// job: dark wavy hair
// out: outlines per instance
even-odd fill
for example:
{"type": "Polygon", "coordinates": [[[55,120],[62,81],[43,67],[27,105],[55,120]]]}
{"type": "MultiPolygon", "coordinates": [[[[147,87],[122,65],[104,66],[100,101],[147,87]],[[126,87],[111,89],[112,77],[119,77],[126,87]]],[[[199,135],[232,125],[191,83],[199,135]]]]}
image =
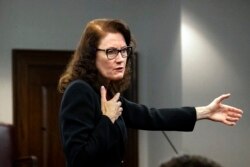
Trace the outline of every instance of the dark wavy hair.
{"type": "Polygon", "coordinates": [[[97,48],[101,39],[108,33],[121,33],[125,40],[127,46],[135,47],[135,40],[133,39],[129,28],[123,21],[114,19],[96,19],[89,22],[84,30],[79,43],[65,71],[61,76],[59,80],[58,87],[59,92],[63,93],[69,84],[71,82],[77,79],[81,79],[87,82],[91,85],[98,91],[101,85],[107,86],[109,91],[113,94],[117,92],[122,92],[127,89],[130,83],[131,73],[131,64],[133,53],[127,58],[127,61],[125,73],[123,79],[116,81],[111,81],[108,85],[104,85],[103,81],[98,77],[98,71],[95,65],[97,48]]]}
{"type": "Polygon", "coordinates": [[[183,154],[185,155],[181,155],[173,157],[173,158],[166,162],[160,165],[162,166],[159,167],[222,167],[221,165],[213,160],[210,159],[199,155],[191,155],[183,154]]]}

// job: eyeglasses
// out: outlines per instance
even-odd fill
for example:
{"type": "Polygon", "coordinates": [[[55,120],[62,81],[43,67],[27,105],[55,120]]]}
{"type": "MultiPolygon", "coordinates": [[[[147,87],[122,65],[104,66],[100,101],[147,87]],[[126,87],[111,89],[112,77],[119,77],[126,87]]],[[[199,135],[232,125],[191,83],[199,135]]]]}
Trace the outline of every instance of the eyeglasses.
{"type": "Polygon", "coordinates": [[[112,48],[114,47],[105,49],[99,49],[98,47],[97,51],[103,51],[105,52],[108,59],[111,60],[117,57],[118,53],[120,52],[122,57],[125,58],[131,55],[132,51],[132,47],[131,46],[127,46],[120,49],[114,48],[112,48]]]}

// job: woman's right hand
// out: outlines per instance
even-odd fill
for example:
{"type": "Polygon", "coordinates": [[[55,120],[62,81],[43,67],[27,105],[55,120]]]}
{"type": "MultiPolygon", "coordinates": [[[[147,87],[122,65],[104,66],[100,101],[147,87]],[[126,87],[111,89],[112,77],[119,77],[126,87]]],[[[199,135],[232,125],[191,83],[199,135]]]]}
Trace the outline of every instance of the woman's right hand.
{"type": "Polygon", "coordinates": [[[110,118],[113,124],[116,121],[121,114],[123,109],[121,106],[121,102],[119,101],[120,93],[116,93],[114,97],[110,100],[107,100],[106,95],[107,95],[107,91],[104,86],[101,86],[101,91],[100,89],[101,95],[101,108],[103,115],[105,115],[110,118]]]}

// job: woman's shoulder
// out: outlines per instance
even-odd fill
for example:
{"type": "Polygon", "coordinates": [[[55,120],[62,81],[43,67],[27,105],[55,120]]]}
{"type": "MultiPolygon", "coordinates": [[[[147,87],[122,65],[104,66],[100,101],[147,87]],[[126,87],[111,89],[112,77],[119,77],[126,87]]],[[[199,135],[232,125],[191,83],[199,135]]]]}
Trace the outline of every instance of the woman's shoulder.
{"type": "Polygon", "coordinates": [[[91,87],[89,83],[85,81],[80,79],[77,79],[73,81],[68,85],[68,89],[69,87],[78,86],[84,86],[92,88],[91,87]]]}
{"type": "Polygon", "coordinates": [[[67,87],[64,93],[64,94],[68,92],[74,91],[81,92],[81,91],[88,92],[93,92],[91,93],[95,92],[95,91],[91,85],[87,82],[83,80],[79,79],[72,81],[67,87]]]}

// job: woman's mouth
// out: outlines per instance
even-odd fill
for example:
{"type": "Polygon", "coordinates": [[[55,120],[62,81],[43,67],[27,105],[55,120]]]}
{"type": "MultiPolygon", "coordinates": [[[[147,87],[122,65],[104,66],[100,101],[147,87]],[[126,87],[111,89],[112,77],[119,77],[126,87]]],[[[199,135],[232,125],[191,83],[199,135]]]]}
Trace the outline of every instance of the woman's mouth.
{"type": "Polygon", "coordinates": [[[119,72],[123,72],[124,68],[122,67],[117,67],[119,68],[115,68],[115,71],[119,72]]]}

